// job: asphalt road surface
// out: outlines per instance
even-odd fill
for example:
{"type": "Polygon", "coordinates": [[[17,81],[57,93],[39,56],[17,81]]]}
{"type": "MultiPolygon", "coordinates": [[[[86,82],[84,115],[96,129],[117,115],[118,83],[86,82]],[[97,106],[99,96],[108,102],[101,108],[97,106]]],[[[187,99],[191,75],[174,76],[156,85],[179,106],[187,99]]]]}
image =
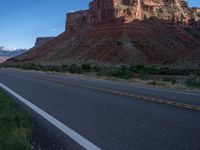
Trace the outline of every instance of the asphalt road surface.
{"type": "MultiPolygon", "coordinates": [[[[31,71],[23,71],[11,69],[0,69],[0,82],[45,112],[49,114],[93,144],[99,149],[108,150],[200,150],[200,93],[187,92],[170,90],[170,89],[148,87],[140,85],[133,85],[109,81],[79,78],[62,76],[31,71]]],[[[78,146],[81,143],[75,142],[78,146]]]]}

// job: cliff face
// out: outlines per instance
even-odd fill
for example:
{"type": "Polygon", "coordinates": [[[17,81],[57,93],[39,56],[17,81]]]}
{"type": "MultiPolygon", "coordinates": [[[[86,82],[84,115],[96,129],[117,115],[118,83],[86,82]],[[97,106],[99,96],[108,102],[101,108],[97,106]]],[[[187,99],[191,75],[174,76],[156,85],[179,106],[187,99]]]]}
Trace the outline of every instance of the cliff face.
{"type": "Polygon", "coordinates": [[[96,24],[104,22],[117,22],[130,23],[137,19],[142,21],[147,20],[151,17],[155,17],[163,21],[163,23],[174,25],[177,25],[185,27],[189,27],[200,28],[200,15],[198,7],[193,9],[189,8],[187,3],[183,0],[93,0],[89,5],[89,9],[85,11],[81,11],[67,14],[67,18],[66,31],[70,34],[79,32],[81,28],[87,25],[96,24]]]}
{"type": "Polygon", "coordinates": [[[38,37],[36,40],[35,44],[34,48],[35,46],[35,48],[43,45],[54,38],[55,37],[38,37]]]}
{"type": "Polygon", "coordinates": [[[36,48],[21,56],[14,58],[9,62],[21,63],[34,62],[48,64],[59,64],[70,63],[80,61],[117,64],[172,64],[184,62],[188,64],[192,63],[198,66],[200,58],[200,8],[189,8],[187,3],[182,0],[94,0],[89,4],[89,8],[90,9],[67,14],[66,31],[61,34],[40,47],[36,48]]]}

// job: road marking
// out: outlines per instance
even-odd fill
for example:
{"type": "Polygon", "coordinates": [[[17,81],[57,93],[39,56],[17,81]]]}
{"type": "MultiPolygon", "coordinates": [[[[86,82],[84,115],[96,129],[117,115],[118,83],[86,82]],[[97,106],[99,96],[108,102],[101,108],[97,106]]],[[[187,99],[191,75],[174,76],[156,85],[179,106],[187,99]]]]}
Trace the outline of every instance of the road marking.
{"type": "Polygon", "coordinates": [[[87,85],[82,84],[78,83],[74,83],[74,82],[58,80],[45,78],[39,77],[35,77],[31,76],[31,77],[36,79],[50,81],[61,84],[66,85],[68,85],[80,87],[95,90],[97,91],[109,93],[117,95],[130,97],[140,99],[147,101],[149,101],[163,104],[172,105],[178,107],[189,109],[200,111],[200,106],[193,105],[179,102],[177,102],[174,100],[168,100],[152,97],[140,95],[128,92],[124,92],[110,89],[103,88],[87,85]]]}
{"type": "MultiPolygon", "coordinates": [[[[200,94],[196,93],[185,92],[179,91],[175,91],[168,89],[159,89],[156,87],[149,87],[142,85],[140,86],[132,84],[128,85],[127,83],[123,83],[123,85],[125,85],[129,87],[133,87],[136,88],[145,89],[157,91],[165,92],[172,93],[181,94],[195,96],[200,96],[200,94]]],[[[119,84],[111,81],[110,80],[111,84],[121,86],[123,86],[119,84]]]]}
{"type": "Polygon", "coordinates": [[[6,86],[4,84],[0,83],[0,87],[11,94],[19,100],[25,104],[40,115],[52,124],[63,132],[68,136],[75,141],[80,145],[87,150],[100,150],[102,149],[98,147],[85,138],[79,134],[62,123],[52,116],[35,105],[33,104],[29,101],[12,90],[6,86]]]}

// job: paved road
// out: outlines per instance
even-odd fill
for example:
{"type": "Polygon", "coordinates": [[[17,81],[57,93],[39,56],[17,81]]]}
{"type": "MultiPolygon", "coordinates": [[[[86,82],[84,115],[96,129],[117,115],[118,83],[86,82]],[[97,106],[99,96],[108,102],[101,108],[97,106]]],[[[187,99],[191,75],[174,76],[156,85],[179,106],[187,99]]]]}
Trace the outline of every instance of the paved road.
{"type": "Polygon", "coordinates": [[[195,93],[178,91],[174,91],[167,89],[162,89],[136,85],[132,85],[121,83],[121,84],[109,81],[84,79],[72,77],[67,77],[42,73],[37,72],[0,69],[0,82],[8,87],[60,121],[68,127],[72,129],[100,148],[106,150],[200,150],[200,93],[195,93]]]}

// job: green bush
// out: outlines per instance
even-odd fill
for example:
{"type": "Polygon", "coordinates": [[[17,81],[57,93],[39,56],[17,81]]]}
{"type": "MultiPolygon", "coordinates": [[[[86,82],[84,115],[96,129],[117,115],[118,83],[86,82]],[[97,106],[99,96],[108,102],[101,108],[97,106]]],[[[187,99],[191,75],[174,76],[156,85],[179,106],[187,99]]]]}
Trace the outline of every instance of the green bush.
{"type": "MultiPolygon", "coordinates": [[[[129,66],[121,65],[123,66],[109,66],[93,65],[88,63],[78,64],[66,64],[59,66],[54,66],[52,65],[48,66],[30,63],[31,64],[20,64],[4,65],[6,64],[0,65],[1,69],[2,67],[9,68],[7,67],[16,68],[20,68],[30,70],[52,71],[59,72],[66,72],[75,73],[79,74],[89,72],[96,72],[98,76],[107,76],[112,77],[129,79],[130,78],[137,77],[142,79],[146,79],[148,74],[149,75],[187,75],[194,74],[198,76],[200,76],[200,70],[198,69],[174,69],[166,67],[161,68],[157,67],[148,67],[143,65],[129,66]]],[[[176,81],[168,81],[169,79],[166,80],[166,81],[174,83],[176,81]]]]}
{"type": "Polygon", "coordinates": [[[140,78],[139,79],[145,80],[149,79],[147,77],[147,73],[146,75],[145,71],[141,71],[137,73],[136,77],[140,78]]]}
{"type": "Polygon", "coordinates": [[[190,86],[188,87],[196,88],[200,88],[200,76],[194,75],[190,75],[186,81],[185,80],[186,85],[190,86]]]}
{"type": "Polygon", "coordinates": [[[162,81],[169,82],[173,84],[177,83],[176,82],[176,80],[172,78],[166,77],[162,79],[162,81]]]}
{"type": "Polygon", "coordinates": [[[75,73],[79,74],[83,73],[82,67],[78,65],[74,64],[64,64],[66,65],[62,65],[62,71],[65,72],[75,73]]]}
{"type": "Polygon", "coordinates": [[[133,77],[134,75],[135,74],[131,71],[130,70],[130,69],[124,66],[120,66],[122,67],[104,67],[100,69],[97,73],[97,75],[102,76],[106,76],[120,78],[128,79],[133,77]]]}
{"type": "Polygon", "coordinates": [[[92,70],[92,65],[90,64],[83,64],[82,63],[81,68],[84,72],[91,72],[92,70]]]}
{"type": "Polygon", "coordinates": [[[81,74],[82,72],[82,71],[81,67],[75,64],[72,64],[71,66],[70,64],[68,68],[70,73],[74,73],[81,74]]]}
{"type": "Polygon", "coordinates": [[[93,71],[98,73],[102,68],[101,66],[95,65],[91,67],[93,68],[92,69],[93,71]]]}

